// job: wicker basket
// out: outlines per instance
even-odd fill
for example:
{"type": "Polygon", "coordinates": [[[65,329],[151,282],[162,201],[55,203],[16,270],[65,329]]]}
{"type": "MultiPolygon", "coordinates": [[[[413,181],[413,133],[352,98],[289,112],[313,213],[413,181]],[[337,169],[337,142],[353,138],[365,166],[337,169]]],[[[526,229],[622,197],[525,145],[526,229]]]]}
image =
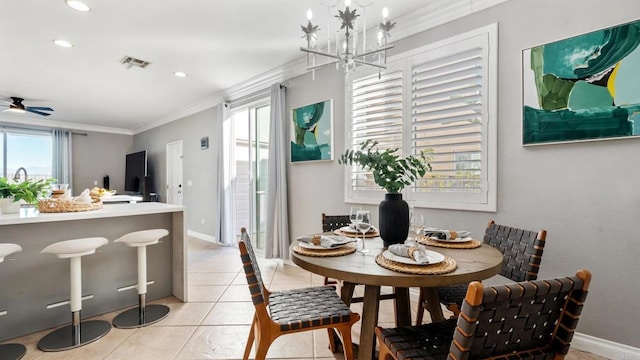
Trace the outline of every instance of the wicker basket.
{"type": "Polygon", "coordinates": [[[55,199],[49,199],[41,200],[38,205],[39,211],[42,213],[51,213],[74,212],[78,212],[96,210],[102,208],[103,203],[98,199],[92,198],[92,204],[85,203],[55,199]]]}

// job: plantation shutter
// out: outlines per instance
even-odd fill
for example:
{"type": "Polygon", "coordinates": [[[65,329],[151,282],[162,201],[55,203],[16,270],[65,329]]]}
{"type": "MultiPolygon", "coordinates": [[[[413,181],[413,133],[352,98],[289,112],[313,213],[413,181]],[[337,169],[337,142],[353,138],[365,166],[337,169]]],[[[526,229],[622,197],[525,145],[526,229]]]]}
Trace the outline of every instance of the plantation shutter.
{"type": "MultiPolygon", "coordinates": [[[[497,100],[497,23],[393,56],[387,65],[387,70],[378,77],[377,70],[359,70],[349,76],[348,89],[345,93],[346,113],[348,117],[346,147],[356,150],[366,140],[378,140],[380,149],[399,148],[398,154],[418,154],[423,150],[429,158],[432,170],[414,184],[403,189],[403,198],[416,207],[488,211],[496,211],[497,193],[496,116],[497,100]]],[[[345,173],[345,202],[376,204],[380,202],[382,190],[374,183],[372,174],[351,166],[345,173]]]]}
{"type": "MultiPolygon", "coordinates": [[[[379,149],[396,148],[402,148],[403,118],[403,70],[392,70],[381,74],[379,79],[378,73],[353,80],[351,84],[351,145],[352,149],[358,149],[362,143],[368,140],[377,140],[379,149]]],[[[361,190],[370,191],[382,191],[374,182],[371,172],[365,171],[361,168],[354,166],[351,173],[351,189],[357,191],[361,190]]]]}
{"type": "Polygon", "coordinates": [[[412,59],[411,72],[411,152],[415,154],[424,151],[428,153],[431,159],[432,170],[412,188],[416,200],[422,199],[434,201],[479,202],[486,202],[487,193],[486,158],[486,76],[486,51],[480,39],[475,39],[416,56],[412,59]]]}

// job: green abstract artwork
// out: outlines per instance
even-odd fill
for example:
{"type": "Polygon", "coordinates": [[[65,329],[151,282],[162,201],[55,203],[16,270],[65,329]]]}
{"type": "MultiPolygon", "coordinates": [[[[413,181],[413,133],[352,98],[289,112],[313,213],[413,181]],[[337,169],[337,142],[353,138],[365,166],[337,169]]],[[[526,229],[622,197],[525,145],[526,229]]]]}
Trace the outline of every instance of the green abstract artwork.
{"type": "Polygon", "coordinates": [[[332,141],[332,100],[325,101],[312,104],[293,109],[292,113],[291,132],[291,162],[317,161],[320,160],[333,160],[332,141]]]}
{"type": "Polygon", "coordinates": [[[588,33],[523,50],[523,145],[640,136],[640,20],[588,33]]]}

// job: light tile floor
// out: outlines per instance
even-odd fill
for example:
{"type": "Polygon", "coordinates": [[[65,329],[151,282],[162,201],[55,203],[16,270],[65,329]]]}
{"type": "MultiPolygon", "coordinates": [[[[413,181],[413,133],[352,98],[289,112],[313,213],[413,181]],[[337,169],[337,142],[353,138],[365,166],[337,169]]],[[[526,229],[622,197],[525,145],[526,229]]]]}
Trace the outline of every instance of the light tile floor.
{"type": "MultiPolygon", "coordinates": [[[[182,303],[174,298],[161,299],[154,302],[167,304],[171,309],[169,316],[161,322],[145,328],[126,330],[114,328],[103,338],[91,344],[72,350],[54,353],[44,353],[37,349],[37,343],[49,330],[28,335],[8,341],[23,343],[29,348],[25,360],[35,359],[40,360],[60,359],[71,360],[115,359],[159,360],[241,359],[253,314],[253,309],[237,249],[223,247],[196,239],[189,238],[189,303],[182,303]]],[[[268,354],[268,359],[343,359],[342,354],[332,354],[328,349],[328,342],[325,329],[284,336],[273,342],[268,354]]],[[[273,260],[259,260],[265,283],[269,289],[276,290],[323,284],[323,278],[294,266],[273,260]]],[[[393,310],[391,301],[383,301],[379,318],[380,326],[393,326],[393,310]]],[[[603,360],[604,358],[587,353],[571,350],[567,359],[603,360]]],[[[353,328],[354,342],[359,338],[359,322],[353,328]]],[[[114,312],[98,317],[110,321],[119,312],[114,312]]],[[[351,309],[361,313],[361,304],[354,304],[351,309]]],[[[412,304],[418,302],[414,297],[412,304]]]]}

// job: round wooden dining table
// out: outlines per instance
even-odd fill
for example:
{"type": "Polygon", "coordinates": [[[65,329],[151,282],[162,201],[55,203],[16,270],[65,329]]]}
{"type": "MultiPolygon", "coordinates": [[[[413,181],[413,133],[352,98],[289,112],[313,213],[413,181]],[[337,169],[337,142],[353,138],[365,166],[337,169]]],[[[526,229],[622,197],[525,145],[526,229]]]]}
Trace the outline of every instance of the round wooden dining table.
{"type": "Polygon", "coordinates": [[[350,305],[355,285],[361,284],[365,287],[358,354],[358,360],[371,360],[374,353],[375,345],[374,329],[377,324],[381,286],[393,286],[396,295],[395,304],[396,326],[411,325],[411,311],[409,299],[409,288],[413,287],[420,288],[424,295],[432,321],[444,320],[437,289],[439,287],[457,284],[465,284],[475,280],[483,280],[491,277],[499,272],[502,266],[503,256],[500,251],[486,244],[474,249],[453,249],[427,246],[429,250],[438,252],[455,260],[457,266],[455,270],[449,273],[436,275],[421,275],[398,272],[384,268],[376,263],[375,257],[385,249],[381,238],[366,239],[366,247],[371,252],[365,253],[354,252],[348,255],[328,257],[306,256],[294,252],[295,242],[289,247],[292,262],[304,269],[322,276],[342,280],[341,297],[346,304],[350,305]]]}

